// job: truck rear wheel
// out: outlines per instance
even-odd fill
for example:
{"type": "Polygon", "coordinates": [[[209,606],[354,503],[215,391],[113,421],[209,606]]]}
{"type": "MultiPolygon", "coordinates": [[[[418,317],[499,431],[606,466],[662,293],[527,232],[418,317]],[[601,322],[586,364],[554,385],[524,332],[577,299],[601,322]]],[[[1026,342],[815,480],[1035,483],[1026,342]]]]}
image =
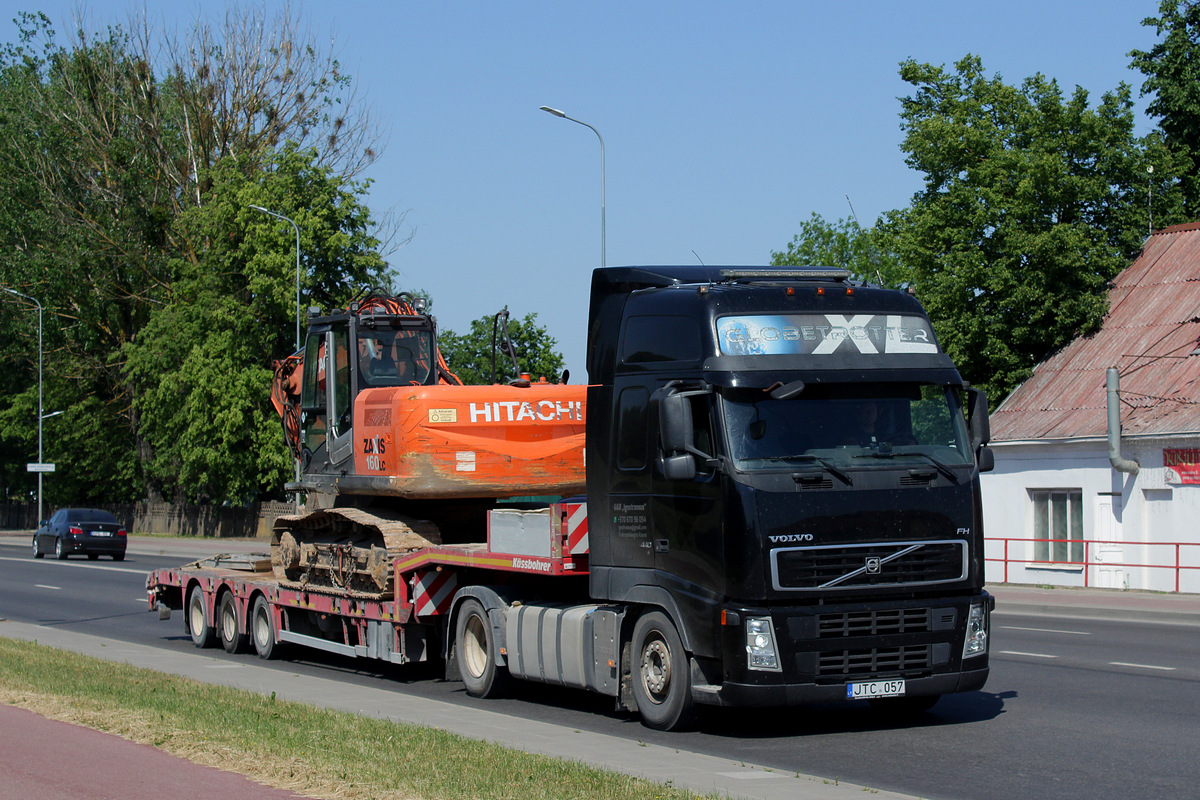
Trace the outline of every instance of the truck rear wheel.
{"type": "Polygon", "coordinates": [[[226,592],[220,601],[217,616],[219,633],[222,645],[225,651],[232,654],[243,652],[247,649],[248,638],[239,619],[237,602],[232,592],[226,592]]]}
{"type": "Polygon", "coordinates": [[[204,593],[200,586],[194,586],[189,594],[187,606],[187,614],[185,618],[190,635],[195,646],[199,648],[206,648],[215,645],[215,631],[209,624],[204,593]]]}
{"type": "Polygon", "coordinates": [[[653,729],[669,731],[682,729],[694,721],[695,711],[691,695],[689,662],[679,635],[673,623],[664,613],[653,611],[642,616],[634,627],[633,640],[633,691],[643,724],[653,729]]]}
{"type": "Polygon", "coordinates": [[[283,644],[277,641],[277,631],[272,610],[265,596],[260,595],[256,598],[251,615],[251,636],[256,653],[261,659],[268,660],[277,658],[282,654],[283,644]]]}
{"type": "Polygon", "coordinates": [[[479,601],[467,598],[460,608],[456,623],[455,646],[460,673],[468,694],[475,697],[486,698],[499,696],[508,688],[511,678],[506,669],[498,664],[496,658],[496,646],[487,612],[479,601]]]}

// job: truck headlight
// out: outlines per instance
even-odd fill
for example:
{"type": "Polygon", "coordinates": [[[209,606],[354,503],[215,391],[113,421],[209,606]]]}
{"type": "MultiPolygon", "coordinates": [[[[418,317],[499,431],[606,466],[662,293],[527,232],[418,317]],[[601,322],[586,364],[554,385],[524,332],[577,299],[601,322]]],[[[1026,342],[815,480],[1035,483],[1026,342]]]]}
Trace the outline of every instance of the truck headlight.
{"type": "Polygon", "coordinates": [[[773,671],[781,671],[774,635],[772,621],[768,616],[764,618],[747,618],[745,622],[747,661],[747,666],[750,670],[773,671]]]}
{"type": "Polygon", "coordinates": [[[970,657],[986,654],[988,636],[986,614],[983,604],[972,604],[969,611],[963,653],[963,659],[970,657]]]}

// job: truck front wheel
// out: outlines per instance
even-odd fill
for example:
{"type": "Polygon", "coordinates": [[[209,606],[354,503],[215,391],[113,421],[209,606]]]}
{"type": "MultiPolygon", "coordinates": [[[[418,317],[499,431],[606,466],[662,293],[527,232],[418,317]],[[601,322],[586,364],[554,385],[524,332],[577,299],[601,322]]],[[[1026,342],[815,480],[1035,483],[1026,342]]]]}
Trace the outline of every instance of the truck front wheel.
{"type": "Polygon", "coordinates": [[[498,664],[496,658],[496,646],[488,615],[481,603],[474,599],[468,599],[463,602],[458,614],[456,625],[455,646],[460,673],[468,694],[475,697],[486,698],[500,696],[508,687],[511,677],[505,668],[498,664]]]}
{"type": "Polygon", "coordinates": [[[689,663],[680,636],[670,619],[663,613],[655,611],[643,615],[633,629],[633,691],[643,724],[653,729],[669,731],[683,729],[694,720],[695,710],[691,696],[689,663]]]}

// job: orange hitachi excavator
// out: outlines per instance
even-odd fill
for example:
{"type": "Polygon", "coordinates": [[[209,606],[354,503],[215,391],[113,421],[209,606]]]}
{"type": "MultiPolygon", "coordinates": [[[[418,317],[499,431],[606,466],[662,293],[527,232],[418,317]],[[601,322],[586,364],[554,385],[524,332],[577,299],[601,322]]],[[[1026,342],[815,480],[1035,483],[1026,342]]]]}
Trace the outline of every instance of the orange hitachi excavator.
{"type": "Polygon", "coordinates": [[[516,498],[571,495],[584,491],[585,387],[522,377],[507,384],[465,386],[451,371],[438,349],[436,322],[419,298],[369,291],[342,311],[310,313],[304,350],[276,363],[271,399],[283,422],[286,440],[300,467],[298,481],[286,487],[305,497],[305,514],[280,518],[272,535],[272,561],[275,574],[286,583],[335,587],[358,596],[377,596],[391,591],[389,562],[398,554],[430,544],[486,541],[486,511],[516,498]]]}

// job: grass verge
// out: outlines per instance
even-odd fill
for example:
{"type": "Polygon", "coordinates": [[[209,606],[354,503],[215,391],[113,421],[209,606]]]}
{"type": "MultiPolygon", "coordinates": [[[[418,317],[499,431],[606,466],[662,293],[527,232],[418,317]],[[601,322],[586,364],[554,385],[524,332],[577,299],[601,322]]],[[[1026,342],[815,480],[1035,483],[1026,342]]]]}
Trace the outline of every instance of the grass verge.
{"type": "Polygon", "coordinates": [[[401,798],[408,800],[476,800],[480,798],[544,800],[674,800],[709,797],[568,761],[528,753],[434,729],[379,720],[288,701],[62,651],[33,643],[0,638],[0,702],[29,709],[39,714],[123,736],[199,763],[236,771],[263,783],[314,797],[342,800],[401,798]]]}

